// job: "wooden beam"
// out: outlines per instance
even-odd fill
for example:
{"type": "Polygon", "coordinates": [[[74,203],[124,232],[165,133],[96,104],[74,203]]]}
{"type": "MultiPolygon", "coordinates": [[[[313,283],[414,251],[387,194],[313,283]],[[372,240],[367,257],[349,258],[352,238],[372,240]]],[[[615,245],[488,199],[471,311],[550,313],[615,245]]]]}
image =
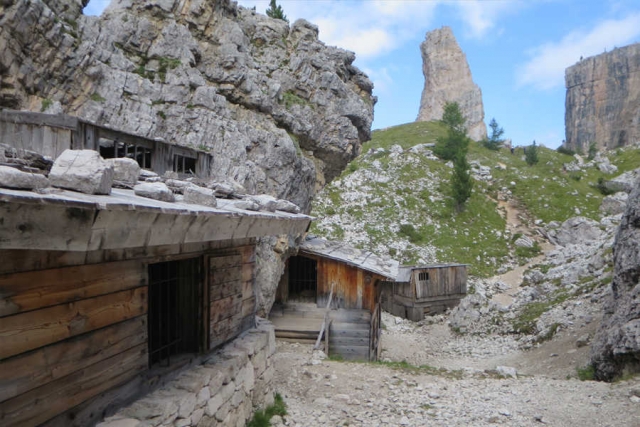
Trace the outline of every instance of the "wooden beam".
{"type": "Polygon", "coordinates": [[[0,403],[0,424],[4,427],[27,427],[39,425],[59,414],[117,385],[124,383],[146,368],[148,361],[146,344],[141,344],[124,352],[82,369],[64,377],[4,402],[0,403]]]}
{"type": "Polygon", "coordinates": [[[141,286],[145,285],[144,278],[145,267],[140,261],[127,261],[111,263],[62,268],[7,275],[0,276],[0,317],[96,296],[141,286]]]}
{"type": "Polygon", "coordinates": [[[0,402],[4,401],[58,379],[143,343],[147,343],[147,319],[145,315],[86,334],[10,358],[0,363],[0,402]]]}
{"type": "Polygon", "coordinates": [[[138,288],[46,308],[5,317],[0,319],[0,360],[75,336],[135,317],[147,313],[147,287],[138,288]]]}

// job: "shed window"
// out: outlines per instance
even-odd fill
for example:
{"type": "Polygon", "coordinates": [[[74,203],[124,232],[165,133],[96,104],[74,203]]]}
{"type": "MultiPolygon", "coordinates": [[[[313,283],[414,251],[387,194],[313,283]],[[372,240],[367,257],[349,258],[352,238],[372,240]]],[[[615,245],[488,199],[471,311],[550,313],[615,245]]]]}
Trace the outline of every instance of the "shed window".
{"type": "Polygon", "coordinates": [[[137,144],[130,144],[122,142],[107,140],[109,139],[101,139],[99,143],[99,151],[101,156],[106,159],[111,158],[130,158],[136,160],[140,167],[144,169],[151,169],[151,163],[152,151],[150,148],[137,144]]]}
{"type": "Polygon", "coordinates": [[[186,173],[195,174],[196,168],[197,158],[176,154],[174,157],[173,171],[175,172],[188,174],[186,173]]]}
{"type": "Polygon", "coordinates": [[[418,280],[422,282],[428,282],[429,280],[429,272],[420,272],[418,275],[418,280]]]}
{"type": "Polygon", "coordinates": [[[158,363],[167,366],[171,364],[171,356],[187,353],[197,353],[202,347],[200,343],[202,335],[202,328],[200,304],[202,291],[201,272],[201,258],[194,258],[185,260],[165,262],[149,265],[148,332],[149,361],[151,365],[158,363]]]}

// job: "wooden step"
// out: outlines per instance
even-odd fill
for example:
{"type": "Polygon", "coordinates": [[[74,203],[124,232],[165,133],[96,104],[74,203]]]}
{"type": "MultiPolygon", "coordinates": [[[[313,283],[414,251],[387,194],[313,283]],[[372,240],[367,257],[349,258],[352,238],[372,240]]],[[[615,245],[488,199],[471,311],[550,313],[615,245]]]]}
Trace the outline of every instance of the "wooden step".
{"type": "Polygon", "coordinates": [[[358,338],[367,338],[368,340],[369,334],[369,330],[345,329],[337,329],[332,326],[330,332],[330,337],[335,337],[358,338]]]}
{"type": "Polygon", "coordinates": [[[334,336],[330,334],[329,342],[331,346],[365,346],[365,347],[369,345],[369,337],[354,337],[334,336]]]}
{"type": "Polygon", "coordinates": [[[368,346],[345,346],[342,345],[338,346],[330,346],[330,355],[338,355],[342,356],[346,360],[368,360],[369,350],[368,346]]]}

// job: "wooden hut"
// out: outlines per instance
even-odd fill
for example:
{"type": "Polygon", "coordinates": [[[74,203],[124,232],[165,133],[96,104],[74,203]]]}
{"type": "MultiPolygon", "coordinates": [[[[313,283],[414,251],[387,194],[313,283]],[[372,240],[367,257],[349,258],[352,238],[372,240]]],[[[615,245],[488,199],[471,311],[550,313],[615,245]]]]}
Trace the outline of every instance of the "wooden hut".
{"type": "Polygon", "coordinates": [[[301,245],[298,255],[290,258],[277,291],[275,308],[271,312],[271,318],[276,328],[276,336],[284,338],[315,340],[320,332],[327,307],[331,322],[327,349],[330,354],[337,354],[347,359],[377,360],[381,348],[379,344],[381,307],[380,302],[380,282],[394,279],[397,273],[398,262],[390,259],[384,260],[369,252],[359,250],[341,242],[333,242],[310,236],[301,245]]]}
{"type": "Polygon", "coordinates": [[[151,139],[94,124],[76,117],[60,114],[55,115],[23,111],[5,110],[0,111],[0,141],[18,150],[29,150],[55,159],[66,149],[90,149],[98,151],[103,158],[127,157],[136,160],[143,169],[151,170],[161,175],[168,171],[205,178],[210,176],[211,154],[201,149],[173,144],[159,138],[151,139]]]}
{"type": "Polygon", "coordinates": [[[399,268],[397,278],[393,281],[383,283],[382,305],[383,309],[397,316],[420,322],[427,315],[442,313],[448,308],[455,307],[466,294],[467,270],[467,265],[461,264],[437,264],[439,265],[415,266],[403,266],[399,268]]]}
{"type": "Polygon", "coordinates": [[[113,189],[111,196],[97,196],[58,190],[47,195],[0,188],[0,425],[27,427],[45,424],[49,426],[90,426],[122,405],[145,393],[181,368],[199,363],[210,352],[254,325],[256,311],[254,269],[256,239],[261,236],[305,233],[311,217],[285,213],[250,212],[224,206],[224,200],[215,208],[179,203],[168,203],[137,197],[129,190],[113,189]]]}

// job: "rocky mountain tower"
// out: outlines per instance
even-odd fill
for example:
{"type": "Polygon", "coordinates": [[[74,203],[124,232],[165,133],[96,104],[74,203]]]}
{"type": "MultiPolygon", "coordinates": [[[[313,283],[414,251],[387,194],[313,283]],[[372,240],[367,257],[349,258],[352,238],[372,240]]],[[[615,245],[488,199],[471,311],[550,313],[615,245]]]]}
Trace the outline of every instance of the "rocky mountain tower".
{"type": "Polygon", "coordinates": [[[441,119],[445,102],[457,102],[465,118],[469,137],[475,140],[480,140],[486,137],[487,132],[484,120],[484,113],[481,89],[473,82],[470,69],[465,55],[460,48],[450,27],[444,27],[428,32],[424,41],[420,46],[423,62],[423,72],[425,79],[425,83],[421,98],[420,109],[416,121],[428,121],[441,119]]]}

